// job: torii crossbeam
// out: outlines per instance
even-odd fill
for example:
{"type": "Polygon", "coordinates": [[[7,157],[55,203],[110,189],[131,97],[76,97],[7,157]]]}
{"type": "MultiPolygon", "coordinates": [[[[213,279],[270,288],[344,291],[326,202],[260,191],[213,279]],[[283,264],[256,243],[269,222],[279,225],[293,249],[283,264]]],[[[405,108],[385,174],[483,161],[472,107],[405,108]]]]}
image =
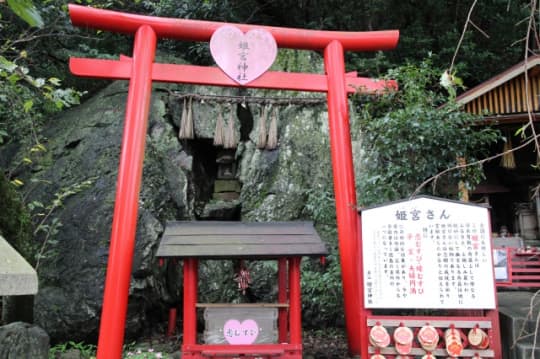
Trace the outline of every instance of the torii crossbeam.
{"type": "MultiPolygon", "coordinates": [[[[88,77],[130,80],[126,110],[105,287],[97,354],[98,359],[121,358],[137,220],[139,197],[152,81],[241,87],[216,67],[154,63],[157,38],[208,42],[214,32],[226,23],[142,16],[70,4],[69,10],[72,23],[77,26],[135,35],[132,58],[122,57],[118,60],[70,58],[70,69],[76,75],[88,77]]],[[[360,339],[367,336],[367,331],[361,282],[362,268],[362,249],[356,205],[356,197],[348,111],[347,94],[356,92],[377,93],[396,86],[394,81],[381,81],[357,77],[355,73],[345,73],[344,51],[371,51],[393,49],[397,44],[399,31],[345,32],[307,30],[239,24],[230,24],[245,32],[255,29],[263,29],[271,33],[279,47],[323,51],[326,74],[289,73],[268,71],[243,87],[323,92],[327,93],[330,139],[340,257],[341,263],[347,333],[350,352],[367,358],[367,348],[361,348],[360,339]]]]}

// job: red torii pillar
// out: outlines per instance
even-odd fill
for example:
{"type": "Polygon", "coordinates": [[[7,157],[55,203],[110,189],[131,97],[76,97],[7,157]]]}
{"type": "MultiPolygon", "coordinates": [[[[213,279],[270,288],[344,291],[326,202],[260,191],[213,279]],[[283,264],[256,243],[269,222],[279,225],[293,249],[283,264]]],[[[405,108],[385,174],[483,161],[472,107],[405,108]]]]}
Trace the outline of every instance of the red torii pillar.
{"type": "MultiPolygon", "coordinates": [[[[121,358],[138,212],[138,206],[152,81],[240,87],[217,67],[209,67],[154,63],[157,38],[166,38],[208,42],[215,30],[227,23],[144,16],[91,8],[70,4],[69,9],[72,25],[135,35],[133,54],[132,58],[121,57],[119,61],[75,58],[70,58],[70,70],[78,76],[130,80],[121,152],[103,304],[97,354],[98,359],[121,358]]],[[[356,204],[356,197],[348,111],[347,94],[359,90],[375,93],[397,85],[392,81],[376,81],[351,74],[345,74],[344,51],[370,51],[391,49],[397,46],[399,31],[345,32],[308,30],[238,24],[230,24],[245,32],[257,28],[271,32],[279,47],[323,51],[326,75],[268,71],[244,87],[327,92],[331,149],[338,235],[342,274],[347,334],[350,353],[367,358],[367,348],[361,348],[361,339],[368,335],[364,308],[362,278],[362,250],[356,204]]]]}

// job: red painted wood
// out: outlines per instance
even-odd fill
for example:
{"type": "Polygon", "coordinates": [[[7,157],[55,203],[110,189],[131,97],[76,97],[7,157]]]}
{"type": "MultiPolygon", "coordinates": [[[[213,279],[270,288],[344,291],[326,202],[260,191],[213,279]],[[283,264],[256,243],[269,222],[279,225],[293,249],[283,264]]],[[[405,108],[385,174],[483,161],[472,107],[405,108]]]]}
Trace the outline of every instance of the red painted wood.
{"type": "Polygon", "coordinates": [[[349,348],[352,354],[359,355],[361,348],[361,341],[368,337],[362,335],[362,329],[361,316],[363,307],[360,300],[360,288],[363,284],[358,265],[359,261],[359,238],[355,185],[348,111],[343,46],[337,41],[332,41],[324,51],[324,61],[328,79],[328,104],[330,139],[332,164],[334,179],[334,187],[336,214],[340,258],[341,262],[345,313],[349,348]]]}
{"type": "MultiPolygon", "coordinates": [[[[287,286],[287,262],[285,258],[278,259],[278,303],[288,303],[287,286]]],[[[287,308],[278,308],[278,339],[280,343],[288,342],[288,323],[287,308]]]]}
{"type": "Polygon", "coordinates": [[[197,297],[198,279],[198,261],[192,258],[184,260],[184,288],[183,319],[183,345],[189,345],[196,344],[197,327],[196,310],[197,297]]]}
{"type": "MultiPolygon", "coordinates": [[[[362,236],[362,225],[361,212],[358,212],[357,218],[358,234],[358,264],[359,277],[361,281],[358,288],[359,313],[358,321],[359,319],[359,338],[369,338],[369,330],[367,324],[367,317],[373,314],[370,309],[365,308],[364,293],[363,259],[362,236]]],[[[360,349],[361,357],[366,358],[368,357],[368,351],[367,344],[368,340],[364,339],[364,343],[359,345],[361,345],[360,349]]]]}
{"type": "MultiPolygon", "coordinates": [[[[495,359],[502,359],[503,357],[502,351],[501,336],[498,310],[488,310],[486,315],[490,320],[492,324],[492,327],[490,331],[487,332],[490,337],[490,346],[494,351],[495,355],[495,359]]],[[[496,301],[498,296],[495,295],[496,301]]],[[[498,303],[495,307],[498,308],[498,303]]]]}
{"type": "MultiPolygon", "coordinates": [[[[203,85],[239,87],[240,85],[228,77],[218,67],[153,63],[152,79],[159,82],[180,83],[187,83],[203,85]]],[[[303,91],[322,92],[327,92],[327,76],[319,74],[295,73],[286,72],[270,71],[248,84],[250,88],[256,88],[303,91]]],[[[73,74],[83,77],[100,78],[122,80],[128,80],[131,75],[131,59],[124,57],[120,60],[113,60],[78,58],[71,57],[70,62],[70,69],[73,74]]],[[[346,76],[347,92],[352,93],[357,92],[359,88],[361,93],[372,94],[381,93],[390,89],[397,89],[397,82],[390,80],[385,81],[359,77],[346,76]]]]}
{"type": "Polygon", "coordinates": [[[170,308],[169,311],[168,326],[166,335],[169,337],[173,336],[176,330],[176,326],[177,310],[176,308],[170,308]]]}
{"type": "Polygon", "coordinates": [[[126,110],[124,132],[122,142],[109,254],[98,344],[97,358],[101,359],[121,357],[124,336],[125,323],[133,257],[143,162],[152,84],[151,71],[155,53],[157,38],[151,27],[142,25],[136,32],[134,44],[133,69],[130,81],[126,110]]]}
{"type": "Polygon", "coordinates": [[[507,256],[508,277],[506,281],[496,281],[496,287],[534,288],[540,288],[540,256],[535,253],[523,253],[520,248],[510,248],[506,248],[507,256]]]}
{"type": "Polygon", "coordinates": [[[290,344],[302,344],[301,312],[301,295],[300,272],[300,266],[301,258],[297,257],[289,258],[289,310],[290,344]]]}
{"type": "Polygon", "coordinates": [[[213,357],[228,357],[239,356],[248,358],[260,356],[275,356],[284,359],[302,359],[302,345],[282,343],[280,344],[263,344],[241,345],[205,345],[201,344],[191,345],[182,345],[182,358],[197,358],[199,359],[213,357]]]}
{"type": "MultiPolygon", "coordinates": [[[[215,30],[227,23],[206,21],[155,17],[131,14],[70,4],[69,12],[72,23],[76,26],[91,28],[121,33],[134,34],[141,25],[151,25],[159,38],[168,38],[183,40],[208,42],[215,30]]],[[[298,29],[229,23],[229,24],[237,27],[244,32],[259,28],[269,31],[275,39],[279,47],[300,49],[323,50],[331,42],[335,40],[339,41],[347,51],[371,51],[393,49],[397,44],[400,32],[396,30],[385,31],[351,32],[312,30],[298,29]]]]}

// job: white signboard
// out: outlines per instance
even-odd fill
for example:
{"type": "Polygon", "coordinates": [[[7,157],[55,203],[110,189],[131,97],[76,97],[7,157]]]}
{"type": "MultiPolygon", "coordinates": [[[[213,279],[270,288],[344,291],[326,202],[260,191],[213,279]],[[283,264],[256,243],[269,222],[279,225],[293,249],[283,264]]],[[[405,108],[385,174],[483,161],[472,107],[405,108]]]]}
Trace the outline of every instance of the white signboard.
{"type": "Polygon", "coordinates": [[[489,215],[487,208],[453,201],[420,197],[409,201],[398,202],[362,211],[362,235],[365,308],[495,309],[495,294],[490,236],[489,215]]]}

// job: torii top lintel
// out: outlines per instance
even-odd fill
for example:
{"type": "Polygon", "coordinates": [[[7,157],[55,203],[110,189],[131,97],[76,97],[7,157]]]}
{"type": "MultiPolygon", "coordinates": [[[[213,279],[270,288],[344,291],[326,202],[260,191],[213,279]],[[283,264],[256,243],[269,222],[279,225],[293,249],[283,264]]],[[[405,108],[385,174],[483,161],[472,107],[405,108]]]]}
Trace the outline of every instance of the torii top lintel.
{"type": "MultiPolygon", "coordinates": [[[[78,5],[69,4],[69,12],[73,25],[115,32],[133,34],[143,25],[150,25],[158,38],[169,38],[181,40],[208,42],[215,30],[225,23],[218,22],[146,16],[92,8],[78,5]]],[[[231,24],[245,32],[257,28],[265,29],[273,35],[279,47],[309,50],[324,50],[330,42],[336,40],[340,42],[345,51],[372,51],[392,49],[396,47],[399,37],[399,30],[359,32],[325,31],[240,24],[231,24]]]]}

